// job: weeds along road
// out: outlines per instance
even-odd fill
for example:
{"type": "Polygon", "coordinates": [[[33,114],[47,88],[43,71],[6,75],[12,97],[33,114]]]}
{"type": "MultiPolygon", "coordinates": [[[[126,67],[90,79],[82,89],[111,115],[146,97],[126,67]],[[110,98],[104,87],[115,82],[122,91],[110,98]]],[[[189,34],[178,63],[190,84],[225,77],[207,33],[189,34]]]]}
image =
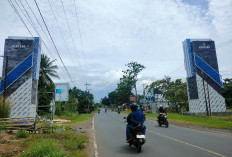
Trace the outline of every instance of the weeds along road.
{"type": "Polygon", "coordinates": [[[174,126],[170,125],[169,128],[162,127],[158,127],[157,123],[156,121],[148,120],[144,123],[147,127],[146,139],[147,141],[142,148],[142,152],[138,154],[136,151],[135,147],[130,147],[125,141],[126,123],[123,118],[126,115],[119,114],[115,112],[106,112],[102,111],[101,113],[94,116],[94,122],[97,150],[96,154],[100,157],[125,157],[130,156],[161,157],[222,157],[226,156],[231,157],[232,155],[232,136],[218,134],[212,133],[174,126]]]}

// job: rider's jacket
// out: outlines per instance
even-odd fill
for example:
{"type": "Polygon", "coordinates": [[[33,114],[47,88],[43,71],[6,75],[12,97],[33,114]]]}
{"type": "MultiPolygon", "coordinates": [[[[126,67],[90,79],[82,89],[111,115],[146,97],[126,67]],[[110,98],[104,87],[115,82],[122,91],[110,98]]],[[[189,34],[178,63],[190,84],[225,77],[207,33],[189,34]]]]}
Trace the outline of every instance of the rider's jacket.
{"type": "Polygon", "coordinates": [[[139,110],[135,111],[133,111],[129,114],[127,118],[127,122],[128,124],[132,124],[134,126],[138,126],[139,124],[143,125],[144,121],[146,120],[144,114],[139,110]]]}

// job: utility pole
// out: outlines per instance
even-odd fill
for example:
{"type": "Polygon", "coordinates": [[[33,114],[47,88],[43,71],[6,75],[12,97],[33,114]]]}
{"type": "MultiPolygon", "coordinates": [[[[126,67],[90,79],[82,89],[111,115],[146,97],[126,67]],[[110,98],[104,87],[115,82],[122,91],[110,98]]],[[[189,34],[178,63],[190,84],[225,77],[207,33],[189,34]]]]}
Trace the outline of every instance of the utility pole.
{"type": "Polygon", "coordinates": [[[86,82],[84,85],[86,86],[86,91],[88,91],[88,86],[92,85],[91,84],[86,82]]]}
{"type": "Polygon", "coordinates": [[[5,112],[4,114],[5,110],[5,101],[7,96],[6,95],[7,81],[8,66],[8,56],[6,55],[4,56],[0,56],[1,57],[5,58],[5,67],[4,80],[4,84],[3,99],[3,116],[5,116],[5,112]]]}
{"type": "MultiPolygon", "coordinates": [[[[93,89],[89,89],[88,86],[91,86],[91,84],[86,82],[84,85],[86,86],[86,91],[89,92],[91,90],[93,89]]],[[[89,99],[87,95],[88,105],[88,109],[87,113],[89,113],[89,99]]]]}
{"type": "Polygon", "coordinates": [[[145,104],[145,88],[144,87],[148,84],[145,83],[140,84],[143,85],[143,89],[144,99],[144,106],[145,104]]]}

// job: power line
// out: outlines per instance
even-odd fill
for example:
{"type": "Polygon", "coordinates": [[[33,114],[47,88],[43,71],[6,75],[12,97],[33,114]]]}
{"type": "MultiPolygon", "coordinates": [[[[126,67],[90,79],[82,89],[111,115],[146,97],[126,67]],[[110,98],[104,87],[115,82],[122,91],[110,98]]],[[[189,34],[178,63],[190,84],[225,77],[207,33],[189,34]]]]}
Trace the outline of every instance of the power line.
{"type": "Polygon", "coordinates": [[[80,29],[79,17],[78,16],[76,5],[75,0],[73,0],[74,2],[75,11],[76,15],[77,19],[76,17],[78,25],[79,35],[81,43],[82,51],[84,57],[85,67],[87,67],[86,64],[85,52],[84,49],[82,37],[80,29]]]}
{"type": "MultiPolygon", "coordinates": [[[[64,37],[63,32],[62,32],[59,24],[56,16],[55,15],[53,8],[51,4],[50,0],[48,0],[49,4],[50,7],[55,20],[60,33],[62,37],[62,39],[69,54],[71,54],[69,49],[67,45],[67,43],[64,37]]],[[[74,62],[72,57],[69,55],[69,56],[72,61],[73,62],[74,62]]],[[[84,82],[80,77],[78,78],[82,81],[80,82],[84,82]]],[[[79,76],[82,76],[80,74],[79,72],[79,76]]]]}
{"type": "Polygon", "coordinates": [[[47,26],[42,14],[36,1],[37,0],[34,0],[34,1],[39,12],[45,26],[52,41],[52,42],[55,47],[57,54],[59,57],[68,75],[74,86],[75,86],[75,85],[66,67],[62,59],[56,46],[53,39],[47,26]]]}
{"type": "MultiPolygon", "coordinates": [[[[9,3],[16,14],[17,14],[21,21],[24,25],[32,37],[34,38],[33,34],[32,33],[28,27],[25,22],[16,8],[11,0],[8,0],[9,3]]],[[[44,43],[42,39],[41,40],[44,44],[45,46],[51,54],[52,56],[52,54],[45,43],[44,43]]],[[[32,26],[33,25],[30,21],[29,19],[29,24],[30,22],[32,26]]],[[[42,53],[43,51],[43,49],[41,48],[42,53]]],[[[23,12],[21,9],[21,8],[19,9],[23,12]]],[[[34,28],[35,30],[36,32],[36,28],[34,28]]],[[[28,20],[28,19],[26,16],[27,20],[28,20]]],[[[19,6],[18,3],[17,5],[19,6]]],[[[24,12],[23,14],[25,15],[24,12]]],[[[39,33],[38,35],[40,36],[39,33]]]]}
{"type": "MultiPolygon", "coordinates": [[[[45,32],[43,28],[38,19],[32,10],[30,6],[27,2],[27,0],[25,0],[29,8],[34,16],[36,20],[39,24],[40,27],[48,41],[51,42],[49,39],[49,38],[45,32]]],[[[22,3],[21,3],[25,11],[27,12],[25,8],[22,3]]],[[[28,15],[30,20],[32,21],[34,20],[31,20],[31,19],[28,13],[26,14],[28,15]]],[[[53,49],[55,50],[53,51],[56,51],[54,47],[53,48],[53,44],[51,44],[53,49]]],[[[36,29],[35,25],[33,22],[34,28],[35,29],[36,29]]],[[[39,31],[36,31],[39,36],[40,36],[38,32],[39,31]]],[[[46,47],[47,47],[45,43],[44,43],[46,47]]],[[[59,64],[57,60],[56,62],[59,64]]],[[[59,66],[62,67],[63,69],[63,66],[59,66]]],[[[53,57],[55,58],[54,55],[53,57]]],[[[72,76],[71,73],[70,75],[72,76]]]]}
{"type": "MultiPolygon", "coordinates": [[[[71,36],[71,38],[74,48],[76,52],[77,58],[77,60],[81,68],[81,66],[79,58],[78,53],[74,40],[70,26],[68,21],[65,9],[63,2],[63,0],[61,0],[62,7],[64,12],[65,18],[68,26],[69,32],[71,36]]],[[[82,68],[81,69],[82,71],[82,68]]]]}
{"type": "MultiPolygon", "coordinates": [[[[20,0],[21,5],[25,11],[27,15],[25,15],[25,14],[19,5],[16,0],[15,1],[16,5],[17,5],[23,14],[31,25],[35,32],[37,33],[41,40],[43,44],[44,44],[48,51],[51,55],[51,57],[52,55],[54,59],[55,58],[46,44],[42,39],[39,32],[38,31],[33,21],[27,11],[24,6],[21,2],[20,0]]],[[[14,5],[12,2],[13,6],[14,6],[14,5]]],[[[32,37],[34,37],[33,34],[32,37]]],[[[17,10],[16,7],[15,9],[17,10]]]]}

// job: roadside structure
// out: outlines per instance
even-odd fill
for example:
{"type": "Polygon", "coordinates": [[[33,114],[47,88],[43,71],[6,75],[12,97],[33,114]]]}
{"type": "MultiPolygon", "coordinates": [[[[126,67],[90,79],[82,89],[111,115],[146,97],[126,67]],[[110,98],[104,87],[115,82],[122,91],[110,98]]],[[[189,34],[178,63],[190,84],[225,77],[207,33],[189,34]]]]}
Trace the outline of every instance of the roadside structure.
{"type": "MultiPolygon", "coordinates": [[[[7,101],[10,101],[11,107],[10,118],[20,117],[35,117],[37,112],[37,99],[39,73],[41,54],[41,41],[39,37],[8,37],[5,41],[4,56],[8,56],[8,63],[6,66],[6,59],[4,58],[2,74],[4,75],[6,67],[7,69],[6,89],[5,94],[7,98],[7,101]]],[[[0,89],[1,95],[4,91],[4,84],[5,78],[3,77],[0,84],[0,89]]]]}
{"type": "Polygon", "coordinates": [[[225,112],[226,108],[225,100],[222,95],[222,89],[223,85],[221,76],[219,73],[218,63],[217,60],[215,44],[211,39],[187,39],[183,41],[184,59],[185,67],[187,74],[187,88],[189,104],[189,111],[193,113],[205,113],[209,115],[213,112],[225,112]]]}

